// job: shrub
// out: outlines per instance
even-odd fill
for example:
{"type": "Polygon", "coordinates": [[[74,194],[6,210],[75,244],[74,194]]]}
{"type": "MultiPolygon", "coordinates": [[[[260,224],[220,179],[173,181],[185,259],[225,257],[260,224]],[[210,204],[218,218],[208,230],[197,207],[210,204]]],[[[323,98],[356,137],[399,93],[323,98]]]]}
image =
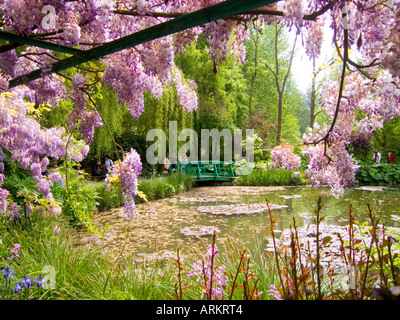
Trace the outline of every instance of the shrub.
{"type": "Polygon", "coordinates": [[[258,186],[281,185],[298,185],[303,183],[302,175],[300,171],[292,172],[288,170],[278,169],[265,169],[255,168],[251,174],[247,175],[240,176],[235,182],[235,184],[245,186],[258,186]]]}
{"type": "Polygon", "coordinates": [[[114,208],[122,206],[124,202],[124,198],[117,187],[113,188],[113,190],[107,190],[106,186],[105,186],[104,182],[87,182],[87,186],[91,191],[91,193],[96,195],[97,205],[97,211],[105,211],[114,208]]]}
{"type": "Polygon", "coordinates": [[[383,164],[370,164],[361,162],[359,171],[356,175],[355,183],[364,184],[398,184],[400,180],[400,166],[393,164],[381,163],[383,164]]]}
{"type": "Polygon", "coordinates": [[[97,211],[97,200],[98,196],[96,192],[89,188],[83,174],[78,174],[76,170],[72,168],[68,168],[68,176],[64,187],[61,191],[62,201],[62,210],[69,220],[72,223],[78,227],[87,227],[93,231],[93,227],[90,222],[91,220],[91,215],[97,211]]]}

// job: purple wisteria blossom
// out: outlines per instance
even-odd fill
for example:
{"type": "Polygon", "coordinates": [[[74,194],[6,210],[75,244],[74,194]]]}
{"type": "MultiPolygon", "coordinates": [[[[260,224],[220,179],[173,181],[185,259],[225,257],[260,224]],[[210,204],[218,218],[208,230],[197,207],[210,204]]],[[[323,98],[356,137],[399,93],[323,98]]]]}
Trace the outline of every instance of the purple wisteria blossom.
{"type": "Polygon", "coordinates": [[[127,218],[132,219],[135,214],[135,207],[134,198],[137,192],[137,181],[139,176],[142,169],[142,165],[141,161],[140,156],[135,150],[131,149],[129,153],[125,154],[123,161],[118,161],[115,163],[111,173],[106,180],[106,184],[108,188],[112,188],[115,181],[114,177],[117,177],[118,181],[118,185],[125,199],[124,203],[125,211],[127,214],[127,218]]]}

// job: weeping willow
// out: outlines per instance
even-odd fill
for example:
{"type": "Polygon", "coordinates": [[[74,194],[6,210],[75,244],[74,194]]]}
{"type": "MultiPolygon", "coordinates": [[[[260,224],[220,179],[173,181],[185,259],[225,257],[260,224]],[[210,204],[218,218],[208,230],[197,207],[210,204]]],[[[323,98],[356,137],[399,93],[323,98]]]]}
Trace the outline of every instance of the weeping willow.
{"type": "MultiPolygon", "coordinates": [[[[87,157],[84,161],[83,165],[88,166],[99,160],[103,161],[104,155],[108,153],[113,160],[121,159],[122,155],[121,146],[125,151],[129,151],[131,147],[135,149],[144,157],[145,149],[154,142],[146,142],[146,136],[148,131],[155,128],[163,130],[168,140],[169,132],[169,121],[177,121],[178,132],[185,128],[194,128],[194,115],[185,111],[180,105],[174,85],[170,85],[165,87],[161,98],[155,99],[150,92],[144,91],[144,101],[145,105],[144,110],[139,119],[135,120],[130,114],[126,106],[119,103],[115,92],[107,86],[103,85],[95,88],[96,92],[93,95],[97,110],[100,112],[104,125],[95,129],[93,140],[90,146],[90,151],[87,157]]],[[[60,102],[59,107],[48,111],[43,111],[41,122],[44,127],[62,126],[66,126],[66,120],[73,107],[73,102],[69,99],[60,102]]],[[[180,142],[178,146],[182,145],[186,142],[180,142]]]]}
{"type": "Polygon", "coordinates": [[[121,124],[127,113],[127,108],[119,103],[116,96],[116,93],[107,86],[101,86],[98,93],[96,96],[96,102],[99,113],[100,112],[103,121],[105,125],[97,128],[95,130],[93,141],[91,145],[91,154],[99,160],[106,154],[116,154],[120,153],[115,143],[115,138],[123,133],[123,127],[121,124]]]}
{"type": "MultiPolygon", "coordinates": [[[[140,117],[136,122],[139,134],[145,139],[148,131],[155,128],[160,129],[166,134],[167,141],[168,143],[169,129],[169,121],[177,121],[177,126],[178,132],[185,128],[193,128],[194,124],[194,117],[193,113],[189,113],[183,109],[178,100],[176,89],[172,84],[164,88],[162,97],[160,99],[156,99],[149,93],[145,91],[145,106],[144,111],[140,117]]],[[[180,142],[178,146],[182,145],[186,142],[180,142]]],[[[154,142],[148,142],[148,146],[154,142]]]]}

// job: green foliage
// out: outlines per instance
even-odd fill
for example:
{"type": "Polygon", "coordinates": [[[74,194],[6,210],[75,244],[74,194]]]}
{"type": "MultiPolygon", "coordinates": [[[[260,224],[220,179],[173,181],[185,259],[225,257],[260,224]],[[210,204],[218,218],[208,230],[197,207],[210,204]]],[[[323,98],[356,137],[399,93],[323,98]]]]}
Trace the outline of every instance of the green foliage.
{"type": "MultiPolygon", "coordinates": [[[[138,182],[138,189],[143,192],[146,196],[148,200],[154,200],[159,199],[170,196],[176,193],[188,190],[193,187],[193,182],[192,178],[180,173],[173,173],[167,176],[152,176],[149,178],[140,178],[138,182]]],[[[136,196],[135,201],[140,203],[144,201],[140,197],[136,196]]]]}
{"type": "Polygon", "coordinates": [[[8,190],[11,196],[15,202],[19,203],[23,203],[26,198],[31,197],[39,197],[40,193],[35,190],[36,182],[33,178],[27,175],[22,175],[15,174],[11,175],[7,175],[4,180],[2,187],[8,190]]]}
{"type": "Polygon", "coordinates": [[[56,108],[49,109],[44,111],[41,116],[40,121],[41,126],[47,128],[63,126],[65,127],[67,118],[73,107],[73,102],[69,99],[65,100],[63,100],[59,102],[59,106],[56,108]]]}
{"type": "Polygon", "coordinates": [[[95,131],[90,151],[95,159],[102,159],[105,153],[114,156],[112,157],[117,157],[120,151],[116,147],[113,142],[114,137],[122,134],[123,128],[121,124],[128,113],[127,108],[118,103],[116,93],[107,86],[101,86],[98,91],[96,97],[96,104],[101,115],[105,125],[95,129],[95,131]]]}
{"type": "Polygon", "coordinates": [[[302,178],[300,172],[296,173],[286,170],[278,169],[263,169],[255,168],[251,174],[247,175],[243,175],[238,178],[235,182],[235,184],[245,186],[258,186],[281,185],[299,185],[304,183],[302,178]]]}
{"type": "Polygon", "coordinates": [[[396,164],[389,164],[385,163],[377,164],[373,164],[361,162],[360,170],[356,175],[356,183],[377,185],[381,184],[390,185],[398,184],[400,180],[400,166],[396,164]]]}
{"type": "Polygon", "coordinates": [[[66,175],[66,181],[65,186],[62,190],[61,195],[63,200],[62,203],[62,210],[71,223],[78,227],[87,227],[90,231],[95,231],[91,223],[91,215],[96,212],[97,202],[98,195],[90,188],[88,186],[85,179],[84,174],[78,174],[77,170],[73,168],[73,164],[66,162],[64,168],[66,175]]]}
{"type": "Polygon", "coordinates": [[[214,64],[208,52],[208,42],[201,36],[198,41],[187,48],[184,54],[175,56],[175,62],[189,79],[193,79],[198,85],[197,91],[198,95],[198,109],[195,113],[195,119],[194,128],[199,134],[201,129],[232,129],[241,125],[242,114],[239,115],[238,110],[243,108],[247,102],[245,97],[246,83],[239,65],[235,63],[235,59],[228,54],[227,59],[218,64],[216,73],[215,74],[214,64]]]}
{"type": "Polygon", "coordinates": [[[120,191],[118,187],[115,187],[111,190],[107,189],[104,182],[93,182],[90,181],[86,182],[87,186],[91,194],[96,194],[97,206],[97,211],[102,212],[100,211],[105,211],[110,209],[119,207],[123,206],[124,198],[120,191]]]}
{"type": "Polygon", "coordinates": [[[397,116],[390,121],[385,122],[383,128],[375,131],[371,139],[371,144],[375,147],[373,147],[370,159],[372,159],[372,156],[374,149],[378,149],[382,155],[382,161],[386,161],[386,159],[388,152],[392,152],[395,156],[395,159],[398,159],[400,156],[400,138],[399,140],[400,132],[400,117],[397,116]]]}

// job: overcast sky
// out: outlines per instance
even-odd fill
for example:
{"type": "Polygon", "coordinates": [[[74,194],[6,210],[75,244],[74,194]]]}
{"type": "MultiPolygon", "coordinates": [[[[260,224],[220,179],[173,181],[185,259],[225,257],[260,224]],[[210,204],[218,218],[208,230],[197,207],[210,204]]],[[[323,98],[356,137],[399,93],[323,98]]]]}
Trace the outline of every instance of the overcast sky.
{"type": "MultiPolygon", "coordinates": [[[[305,51],[301,43],[298,38],[297,53],[293,62],[292,72],[297,84],[298,89],[304,93],[306,93],[307,89],[311,86],[312,80],[312,61],[305,53],[305,51]]],[[[316,68],[328,62],[332,57],[334,52],[334,48],[332,44],[332,40],[333,32],[326,24],[324,30],[324,38],[322,46],[321,53],[320,57],[316,61],[316,68]]],[[[295,34],[292,29],[291,35],[293,40],[295,34]]]]}

